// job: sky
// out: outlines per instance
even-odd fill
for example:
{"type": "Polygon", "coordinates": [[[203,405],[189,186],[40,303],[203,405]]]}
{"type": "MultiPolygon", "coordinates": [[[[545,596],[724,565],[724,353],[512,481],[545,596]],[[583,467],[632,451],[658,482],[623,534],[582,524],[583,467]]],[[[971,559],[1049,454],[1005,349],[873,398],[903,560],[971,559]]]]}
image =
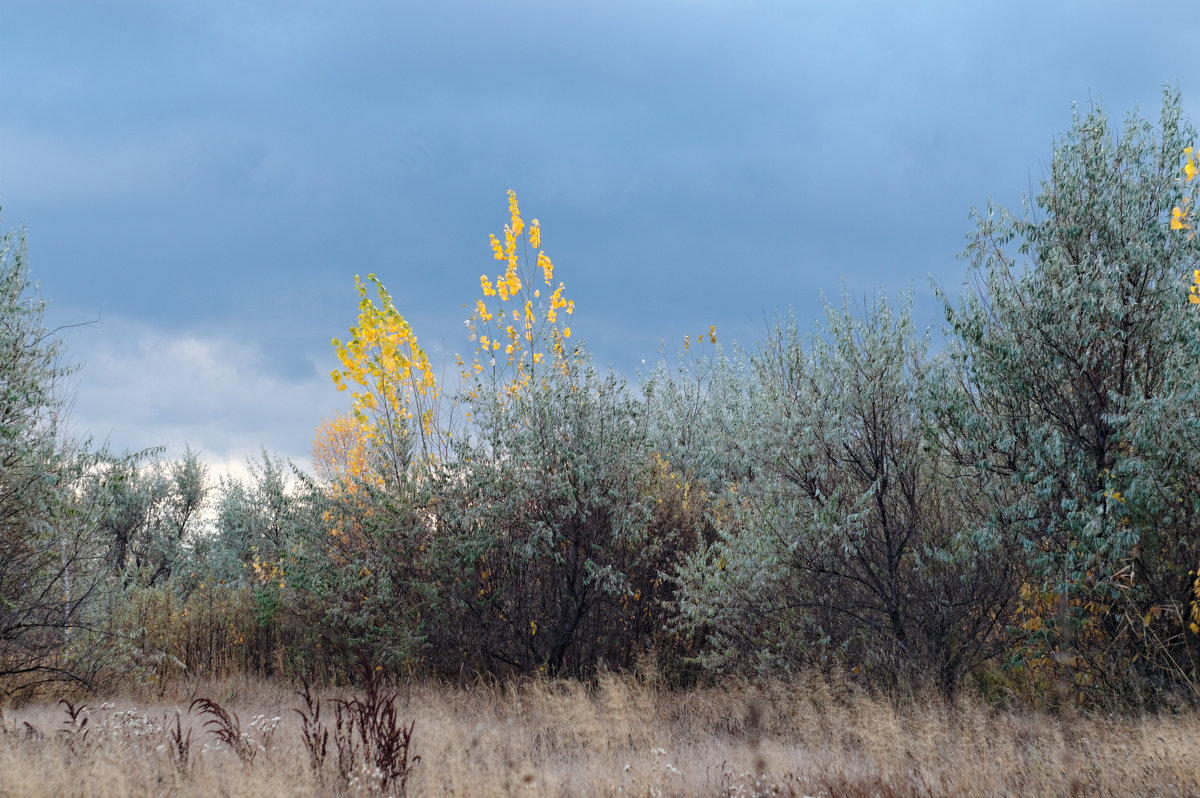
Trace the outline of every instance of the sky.
{"type": "Polygon", "coordinates": [[[309,2],[0,0],[0,230],[26,229],[31,275],[48,305],[49,326],[84,324],[61,332],[76,372],[71,417],[75,431],[120,452],[163,446],[168,457],[192,447],[216,469],[235,468],[266,450],[308,468],[311,434],[321,419],[349,407],[328,377],[337,364],[330,343],[356,321],[355,274],[378,273],[436,364],[469,350],[464,323],[484,272],[495,272],[487,234],[504,230],[509,188],[517,192],[525,218],[540,218],[544,248],[577,308],[572,325],[599,362],[631,378],[711,323],[722,341],[752,348],[777,312],[791,310],[806,329],[822,316],[822,298],[913,290],[915,319],[938,330],[942,314],[932,286],[959,291],[971,208],[994,202],[1016,209],[1044,175],[1056,139],[1070,127],[1073,108],[1102,104],[1116,121],[1134,110],[1156,121],[1165,84],[1182,90],[1186,116],[1200,122],[1196,15],[1163,17],[1126,2],[724,2],[651,0],[588,2],[309,2]]]}

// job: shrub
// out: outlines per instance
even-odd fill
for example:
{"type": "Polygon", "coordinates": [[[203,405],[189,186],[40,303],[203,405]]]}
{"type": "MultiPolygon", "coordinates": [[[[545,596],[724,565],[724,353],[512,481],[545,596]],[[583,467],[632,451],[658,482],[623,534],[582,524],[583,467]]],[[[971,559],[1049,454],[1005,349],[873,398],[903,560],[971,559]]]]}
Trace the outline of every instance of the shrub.
{"type": "Polygon", "coordinates": [[[1101,108],[1076,114],[1071,129],[1058,144],[1035,204],[1022,217],[991,207],[980,215],[966,255],[971,260],[971,280],[956,307],[946,300],[946,315],[953,329],[952,351],[964,389],[946,409],[944,429],[956,462],[980,475],[990,535],[1021,542],[1029,566],[1024,630],[1030,645],[1020,663],[1049,670],[1069,690],[1141,700],[1182,677],[1195,689],[1196,638],[1184,628],[1200,528],[1187,441],[1194,438],[1194,363],[1198,326],[1185,296],[1200,242],[1170,232],[1171,211],[1183,201],[1178,159],[1196,133],[1182,121],[1180,97],[1167,91],[1158,129],[1132,115],[1116,133],[1101,108]]]}
{"type": "Polygon", "coordinates": [[[666,592],[657,569],[675,542],[671,536],[650,537],[654,499],[649,492],[652,463],[638,405],[615,375],[601,377],[581,358],[565,373],[554,370],[474,415],[483,421],[476,441],[460,446],[457,468],[447,469],[437,484],[434,527],[430,542],[444,612],[429,627],[431,653],[441,668],[476,667],[491,672],[574,674],[591,672],[600,661],[616,667],[632,665],[654,629],[642,607],[654,608],[666,592]]]}
{"type": "Polygon", "coordinates": [[[706,631],[711,639],[703,661],[716,670],[792,671],[805,664],[839,665],[890,684],[925,674],[950,693],[967,671],[997,650],[998,634],[1014,600],[1012,564],[1004,544],[969,527],[969,485],[960,481],[930,444],[929,401],[936,375],[926,354],[927,343],[914,334],[907,301],[898,313],[881,296],[857,319],[847,304],[827,310],[827,326],[803,342],[793,322],[776,325],[753,360],[756,380],[749,391],[757,403],[757,421],[741,438],[760,476],[730,491],[715,543],[698,551],[681,571],[684,616],[692,631],[706,631]]]}

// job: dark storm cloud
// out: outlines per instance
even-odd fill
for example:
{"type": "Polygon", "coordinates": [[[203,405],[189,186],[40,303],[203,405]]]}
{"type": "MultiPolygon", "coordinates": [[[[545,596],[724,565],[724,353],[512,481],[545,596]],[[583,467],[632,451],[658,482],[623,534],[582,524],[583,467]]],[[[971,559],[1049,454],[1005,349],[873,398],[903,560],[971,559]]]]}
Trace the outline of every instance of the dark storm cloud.
{"type": "MultiPolygon", "coordinates": [[[[749,343],[765,315],[790,304],[805,321],[819,313],[818,291],[836,298],[841,275],[852,293],[916,286],[919,313],[935,318],[927,276],[954,289],[969,207],[993,198],[1012,206],[1038,180],[1055,136],[1070,125],[1071,104],[1102,99],[1115,118],[1136,106],[1155,119],[1163,83],[1178,83],[1192,109],[1194,22],[1146,15],[1123,3],[438,3],[15,3],[5,5],[0,49],[0,194],[5,226],[28,224],[35,272],[59,322],[107,314],[114,322],[73,338],[73,347],[92,362],[80,377],[79,411],[103,427],[99,403],[89,411],[88,385],[108,397],[128,354],[153,338],[166,349],[197,339],[219,353],[238,341],[249,354],[230,364],[257,374],[222,387],[223,404],[201,410],[179,402],[171,438],[193,429],[223,453],[265,445],[301,457],[310,429],[262,429],[247,418],[257,378],[307,386],[333,365],[328,343],[354,320],[353,274],[378,271],[423,339],[450,352],[462,348],[462,305],[476,294],[479,273],[492,268],[485,237],[504,225],[504,190],[515,187],[527,215],[542,219],[546,244],[580,309],[577,325],[602,361],[629,371],[659,345],[710,324],[749,343]]],[[[274,392],[305,418],[333,411],[340,399],[305,388],[274,392]]]]}

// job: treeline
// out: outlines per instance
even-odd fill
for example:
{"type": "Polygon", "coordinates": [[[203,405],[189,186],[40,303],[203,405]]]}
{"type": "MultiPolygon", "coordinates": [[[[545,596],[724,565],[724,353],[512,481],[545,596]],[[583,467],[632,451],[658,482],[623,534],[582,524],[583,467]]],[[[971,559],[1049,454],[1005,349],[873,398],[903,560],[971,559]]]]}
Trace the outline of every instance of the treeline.
{"type": "Polygon", "coordinates": [[[1179,167],[1195,133],[1181,118],[1179,95],[1167,93],[1157,128],[1132,115],[1117,131],[1100,109],[1080,114],[1056,146],[1039,194],[1021,216],[991,206],[976,215],[962,292],[939,292],[947,322],[945,346],[936,354],[912,318],[909,295],[830,305],[824,322],[808,334],[782,316],[754,349],[723,347],[711,328],[635,386],[598,370],[569,326],[574,310],[543,251],[538,222],[525,223],[512,196],[509,226],[492,247],[505,272],[482,278],[460,393],[443,396],[413,333],[376,280],[376,301],[362,283],[359,322],[335,347],[342,365],[333,378],[354,394],[353,414],[327,421],[315,436],[313,476],[264,455],[247,480],[209,479],[194,452],[175,463],[116,457],[64,441],[58,421],[60,360],[28,291],[22,238],[5,239],[0,337],[0,678],[10,692],[58,677],[91,681],[129,672],[155,679],[240,672],[344,681],[366,664],[396,673],[587,676],[600,668],[648,670],[669,685],[820,669],[888,689],[977,689],[1001,701],[1153,706],[1200,698],[1200,316],[1187,297],[1200,246],[1185,225],[1189,186],[1179,167]]]}

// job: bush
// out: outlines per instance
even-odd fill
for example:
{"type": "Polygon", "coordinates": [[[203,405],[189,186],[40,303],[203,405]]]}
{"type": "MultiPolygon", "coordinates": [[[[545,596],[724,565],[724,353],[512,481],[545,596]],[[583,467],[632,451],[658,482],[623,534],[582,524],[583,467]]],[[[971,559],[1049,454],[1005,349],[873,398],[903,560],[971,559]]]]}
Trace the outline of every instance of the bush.
{"type": "Polygon", "coordinates": [[[549,372],[520,391],[473,411],[481,426],[476,441],[460,447],[457,465],[444,471],[437,485],[432,532],[434,579],[442,595],[439,616],[428,627],[431,654],[440,668],[454,670],[464,666],[494,673],[586,674],[599,664],[628,668],[651,644],[661,622],[662,603],[670,589],[661,576],[680,542],[673,529],[660,525],[651,536],[657,497],[651,492],[654,467],[639,405],[613,374],[601,378],[581,356],[571,367],[549,372]]]}
{"type": "Polygon", "coordinates": [[[931,444],[930,395],[941,387],[926,353],[927,341],[915,337],[907,303],[896,313],[881,295],[860,319],[855,317],[844,299],[841,309],[828,308],[826,327],[803,343],[793,322],[776,325],[753,360],[756,381],[748,391],[757,403],[757,422],[740,436],[759,476],[731,490],[716,542],[696,553],[681,571],[684,615],[691,630],[709,634],[704,664],[719,671],[791,672],[807,664],[832,665],[887,683],[930,677],[946,692],[953,691],[965,673],[1003,646],[998,633],[1015,600],[1011,548],[969,527],[971,486],[958,478],[931,444]]]}
{"type": "Polygon", "coordinates": [[[1195,360],[1199,327],[1185,296],[1200,242],[1169,231],[1172,209],[1183,201],[1178,161],[1196,132],[1182,122],[1180,96],[1166,91],[1158,130],[1134,115],[1115,133],[1102,109],[1079,113],[1055,152],[1035,208],[1021,217],[989,207],[970,242],[971,280],[956,308],[947,300],[945,313],[954,330],[952,351],[964,389],[944,411],[944,427],[955,461],[978,474],[989,511],[988,534],[1023,544],[1028,566],[1023,630],[1029,645],[1019,663],[1047,671],[1072,691],[1153,701],[1159,688],[1183,681],[1196,696],[1196,638],[1185,626],[1200,527],[1188,440],[1194,440],[1195,360]]]}
{"type": "Polygon", "coordinates": [[[24,233],[7,233],[0,241],[0,690],[17,691],[48,680],[90,681],[101,658],[94,645],[100,624],[95,599],[102,595],[105,584],[104,552],[96,534],[104,498],[94,488],[110,459],[65,436],[62,391],[69,369],[60,364],[60,342],[42,324],[44,304],[33,295],[26,270],[27,251],[24,233]]]}

